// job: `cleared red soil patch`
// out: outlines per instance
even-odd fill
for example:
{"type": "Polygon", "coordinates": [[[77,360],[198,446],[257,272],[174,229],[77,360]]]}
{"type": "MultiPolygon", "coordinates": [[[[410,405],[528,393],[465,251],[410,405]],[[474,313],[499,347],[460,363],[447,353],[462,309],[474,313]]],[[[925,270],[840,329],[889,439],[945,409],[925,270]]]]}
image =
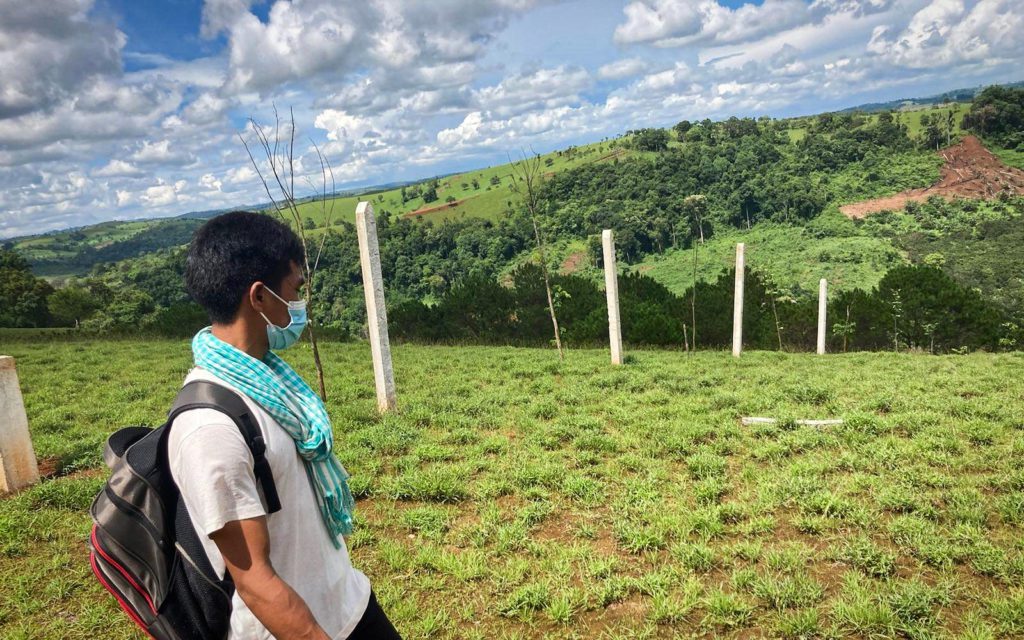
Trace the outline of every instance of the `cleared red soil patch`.
{"type": "Polygon", "coordinates": [[[843,214],[854,219],[885,210],[901,210],[909,201],[923,201],[935,195],[949,199],[958,198],[984,199],[994,197],[1000,193],[1024,194],[1024,171],[1006,165],[984,147],[975,136],[967,136],[958,144],[939,151],[945,162],[938,182],[926,188],[908,190],[891,196],[849,204],[839,207],[843,214]]]}
{"type": "Polygon", "coordinates": [[[615,150],[608,153],[591,162],[601,162],[605,160],[612,159],[624,155],[626,152],[626,150],[618,146],[615,150]]]}
{"type": "Polygon", "coordinates": [[[585,252],[576,252],[569,255],[563,262],[561,266],[561,270],[563,274],[571,274],[576,272],[585,262],[587,257],[585,252]]]}
{"type": "Polygon", "coordinates": [[[456,207],[467,201],[478,196],[471,196],[466,198],[444,203],[431,207],[426,207],[412,211],[402,215],[403,218],[410,218],[443,210],[456,207]]]}

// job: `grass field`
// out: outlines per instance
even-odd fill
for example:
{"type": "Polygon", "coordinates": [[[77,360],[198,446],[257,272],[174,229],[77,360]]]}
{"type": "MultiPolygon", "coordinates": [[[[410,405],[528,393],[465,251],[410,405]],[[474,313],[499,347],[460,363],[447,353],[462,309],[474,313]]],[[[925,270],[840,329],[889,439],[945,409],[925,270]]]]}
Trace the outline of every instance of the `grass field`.
{"type": "MultiPolygon", "coordinates": [[[[333,214],[325,215],[322,202],[304,203],[298,207],[303,218],[308,217],[320,226],[330,216],[333,225],[342,220],[353,222],[355,209],[359,201],[366,200],[372,203],[376,211],[387,210],[397,215],[412,215],[437,222],[452,218],[467,217],[497,220],[505,216],[510,207],[519,201],[519,196],[511,191],[512,165],[502,164],[439,178],[438,200],[427,204],[421,196],[402,203],[401,188],[329,200],[326,204],[329,211],[333,202],[333,214]],[[451,204],[445,201],[450,197],[456,199],[451,204]],[[478,186],[472,186],[475,179],[478,186]]],[[[546,174],[553,174],[593,162],[607,162],[637,154],[619,146],[617,139],[575,147],[572,154],[556,152],[541,155],[542,171],[546,174]]]]}
{"type": "Polygon", "coordinates": [[[1003,149],[998,147],[993,144],[988,144],[987,148],[1003,162],[1008,165],[1020,169],[1024,169],[1024,150],[1010,149],[1003,149]]]}
{"type": "Polygon", "coordinates": [[[945,119],[951,111],[953,115],[953,124],[952,135],[956,136],[964,132],[961,127],[964,115],[970,110],[971,103],[962,102],[960,103],[951,103],[947,105],[931,105],[908,109],[901,111],[900,116],[903,122],[907,125],[909,134],[913,137],[918,137],[922,135],[924,128],[921,123],[922,116],[927,115],[934,120],[937,116],[940,120],[940,129],[945,133],[945,119]]]}
{"type": "MultiPolygon", "coordinates": [[[[826,278],[836,291],[858,288],[869,290],[876,285],[888,269],[906,262],[906,258],[888,239],[861,234],[852,228],[847,236],[818,237],[808,228],[761,222],[748,231],[732,230],[714,236],[698,249],[698,280],[712,282],[735,264],[735,243],[746,242],[746,263],[748,267],[769,274],[776,284],[788,291],[815,292],[820,278],[826,278]]],[[[693,249],[679,249],[648,256],[641,262],[628,268],[657,280],[677,295],[683,295],[693,283],[693,249]]]]}
{"type": "MultiPolygon", "coordinates": [[[[635,352],[623,368],[611,368],[603,351],[572,351],[563,365],[546,349],[396,346],[394,354],[401,413],[381,418],[375,414],[369,348],[362,344],[327,344],[324,352],[338,449],[358,496],[358,527],[349,541],[354,563],[369,574],[386,610],[406,638],[670,638],[674,637],[1001,638],[1024,635],[1024,383],[1021,354],[934,357],[887,354],[830,355],[751,353],[736,361],[724,353],[635,352]],[[797,427],[792,418],[844,417],[842,427],[797,427]],[[779,416],[778,426],[740,427],[744,415],[779,416]]],[[[10,343],[4,349],[16,356],[38,455],[67,473],[0,503],[0,638],[133,638],[126,619],[89,575],[83,541],[89,524],[86,508],[103,479],[99,446],[109,431],[129,423],[158,423],[191,362],[186,343],[166,341],[10,343]]],[[[312,376],[309,353],[304,345],[288,354],[302,374],[312,376]]]]}

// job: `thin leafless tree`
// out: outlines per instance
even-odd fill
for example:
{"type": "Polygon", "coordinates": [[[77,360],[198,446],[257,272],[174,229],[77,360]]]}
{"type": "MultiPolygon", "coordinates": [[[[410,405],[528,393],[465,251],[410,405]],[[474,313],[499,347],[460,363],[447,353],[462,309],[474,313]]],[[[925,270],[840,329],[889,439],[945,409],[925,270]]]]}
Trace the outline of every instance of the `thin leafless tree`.
{"type": "Polygon", "coordinates": [[[696,224],[700,245],[691,240],[693,252],[693,280],[691,292],[691,328],[690,343],[695,352],[697,348],[696,303],[696,293],[698,282],[698,247],[704,244],[703,220],[707,211],[707,205],[706,196],[699,194],[695,194],[686,197],[683,202],[684,213],[692,224],[696,224]]]}
{"type": "MultiPolygon", "coordinates": [[[[295,138],[296,130],[293,110],[289,109],[289,120],[283,123],[275,105],[273,130],[262,125],[253,118],[249,118],[251,133],[249,141],[240,133],[239,137],[275,211],[283,221],[291,223],[297,231],[303,247],[303,262],[301,266],[305,279],[304,296],[308,308],[312,308],[312,293],[319,262],[328,238],[334,212],[335,199],[327,197],[335,192],[336,185],[332,167],[316,143],[310,140],[320,165],[320,186],[316,185],[310,177],[304,179],[315,195],[312,201],[320,204],[324,230],[318,244],[311,235],[300,213],[295,190],[295,138]],[[262,156],[263,166],[258,162],[256,155],[262,156]]],[[[321,399],[326,402],[327,398],[323,368],[317,341],[315,315],[310,312],[307,324],[321,399]]]]}
{"type": "Polygon", "coordinates": [[[535,235],[546,292],[549,311],[553,327],[554,339],[560,360],[565,360],[551,286],[545,247],[538,222],[539,210],[538,196],[543,176],[541,159],[538,154],[533,154],[531,158],[523,151],[521,160],[513,161],[510,155],[509,160],[512,168],[511,185],[512,191],[522,198],[530,216],[535,235]]]}

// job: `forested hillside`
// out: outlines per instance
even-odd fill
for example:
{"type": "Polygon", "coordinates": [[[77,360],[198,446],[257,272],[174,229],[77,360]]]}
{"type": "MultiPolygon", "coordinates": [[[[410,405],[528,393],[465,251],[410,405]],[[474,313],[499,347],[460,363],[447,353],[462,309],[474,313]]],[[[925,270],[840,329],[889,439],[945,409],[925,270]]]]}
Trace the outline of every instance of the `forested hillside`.
{"type": "MultiPolygon", "coordinates": [[[[730,118],[724,121],[680,122],[670,129],[640,129],[619,138],[542,156],[543,183],[539,196],[539,214],[566,340],[579,343],[604,340],[599,272],[601,229],[614,229],[620,262],[629,276],[621,283],[627,341],[666,344],[689,344],[696,323],[699,347],[721,345],[719,309],[729,295],[726,279],[735,242],[747,242],[752,281],[750,343],[761,348],[804,347],[813,323],[812,294],[820,277],[829,278],[835,304],[852,318],[833,327],[833,343],[851,348],[919,347],[941,349],[1014,347],[1024,324],[1023,237],[1024,200],[1009,182],[984,199],[932,198],[900,210],[853,219],[839,213],[842,205],[936,184],[944,159],[937,151],[969,131],[1011,166],[1024,156],[1021,118],[1024,90],[993,87],[981,93],[970,107],[951,105],[906,112],[838,113],[788,120],[730,118]]],[[[519,197],[509,189],[510,168],[506,165],[333,202],[337,213],[328,227],[321,207],[310,203],[302,209],[315,236],[328,235],[316,280],[314,318],[339,332],[359,335],[365,318],[354,230],[348,220],[356,199],[370,199],[377,208],[384,275],[396,336],[410,339],[543,342],[550,338],[533,228],[519,197]]],[[[149,237],[178,233],[173,245],[185,243],[193,221],[173,221],[158,234],[149,231],[96,247],[93,251],[138,257],[98,265],[54,295],[58,305],[20,305],[35,312],[0,318],[8,327],[76,324],[99,329],[151,328],[186,333],[204,321],[181,289],[182,248],[146,251],[149,237]],[[80,300],[74,313],[67,311],[67,300],[80,300]]],[[[37,276],[47,267],[36,258],[37,276]]]]}

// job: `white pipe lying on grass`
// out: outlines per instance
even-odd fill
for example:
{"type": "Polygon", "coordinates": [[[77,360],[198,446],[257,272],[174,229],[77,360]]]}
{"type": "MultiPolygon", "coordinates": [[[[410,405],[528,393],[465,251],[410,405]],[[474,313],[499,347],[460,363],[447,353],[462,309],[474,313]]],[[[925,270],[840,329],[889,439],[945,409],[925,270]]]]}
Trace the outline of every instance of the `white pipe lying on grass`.
{"type": "MultiPolygon", "coordinates": [[[[827,419],[825,420],[794,420],[795,424],[803,426],[826,426],[843,424],[843,419],[827,419]]],[[[741,425],[772,424],[779,422],[777,419],[767,417],[741,417],[741,425]]]]}

